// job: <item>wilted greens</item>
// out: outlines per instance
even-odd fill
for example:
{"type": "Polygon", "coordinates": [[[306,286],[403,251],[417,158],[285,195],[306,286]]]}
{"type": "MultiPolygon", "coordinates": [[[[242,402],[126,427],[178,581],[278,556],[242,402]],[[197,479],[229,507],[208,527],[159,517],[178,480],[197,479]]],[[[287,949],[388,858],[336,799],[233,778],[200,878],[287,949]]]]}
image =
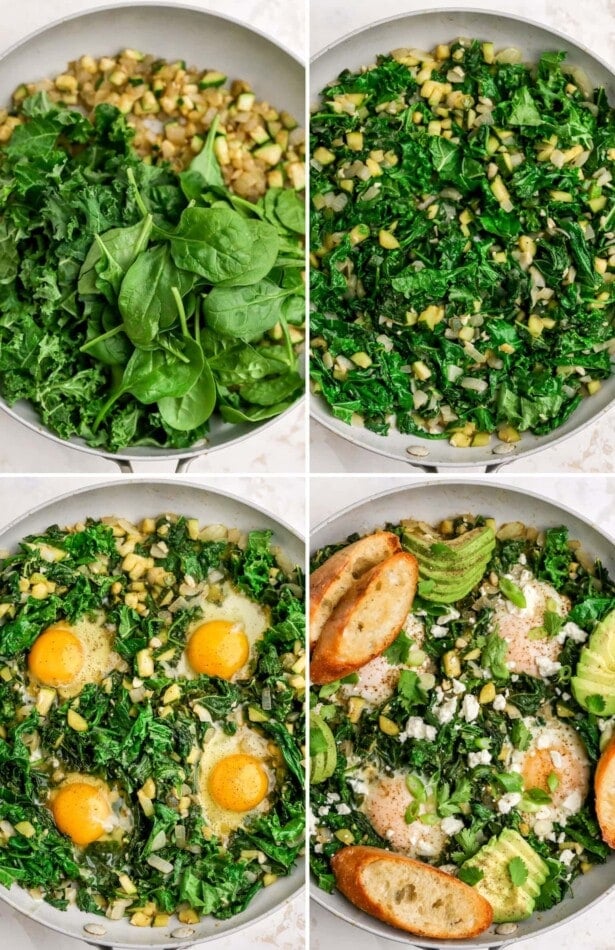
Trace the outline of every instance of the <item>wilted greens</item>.
{"type": "Polygon", "coordinates": [[[518,50],[495,55],[492,43],[459,41],[428,54],[399,49],[364,72],[345,71],[323,90],[321,106],[312,118],[311,227],[312,259],[312,378],[336,417],[386,435],[393,418],[399,431],[429,438],[448,438],[456,446],[486,445],[495,431],[504,442],[516,442],[524,430],[543,435],[563,424],[585,396],[595,393],[611,372],[615,211],[612,177],[615,154],[615,122],[603,88],[592,90],[585,75],[567,66],[562,53],[545,52],[534,69],[521,64],[518,50]]]}
{"type": "Polygon", "coordinates": [[[0,392],[9,404],[24,399],[32,402],[44,424],[63,438],[81,437],[89,445],[115,451],[134,444],[187,448],[207,435],[209,418],[215,410],[228,422],[255,422],[278,415],[299,397],[302,387],[292,333],[303,323],[303,203],[295,191],[271,188],[257,205],[233,195],[225,186],[212,147],[218,131],[215,120],[204,146],[187,171],[177,174],[164,166],[143,163],[131,149],[133,131],[117,108],[100,104],[91,122],[77,112],[53,105],[42,92],[25,100],[20,111],[24,119],[0,153],[0,392]]]}
{"type": "Polygon", "coordinates": [[[195,922],[203,914],[227,919],[243,910],[261,887],[292,871],[300,851],[304,824],[302,746],[304,740],[303,691],[292,668],[299,663],[304,643],[303,583],[300,569],[285,570],[276,561],[270,531],[254,531],[244,537],[219,525],[201,530],[196,520],[168,515],[133,525],[123,520],[90,521],[67,530],[56,526],[22,541],[18,551],[0,560],[0,885],[39,888],[47,901],[60,908],[67,907],[71,881],[79,909],[118,917],[146,913],[145,923],[166,926],[165,916],[179,910],[182,922],[195,922]],[[201,806],[200,758],[210,739],[235,733],[239,728],[260,734],[263,745],[272,742],[272,782],[264,809],[243,815],[241,827],[226,839],[215,835],[201,806]],[[71,699],[37,684],[29,672],[26,656],[41,633],[59,620],[73,624],[102,613],[120,661],[100,682],[89,682],[71,699]],[[190,676],[185,671],[185,643],[202,616],[203,602],[223,605],[225,592],[232,588],[268,610],[269,626],[254,645],[247,677],[231,680],[203,674],[190,676]],[[80,849],[58,830],[48,806],[50,792],[72,773],[98,777],[126,803],[129,821],[112,834],[80,849]],[[134,565],[150,557],[154,565],[135,580],[134,565]]]}

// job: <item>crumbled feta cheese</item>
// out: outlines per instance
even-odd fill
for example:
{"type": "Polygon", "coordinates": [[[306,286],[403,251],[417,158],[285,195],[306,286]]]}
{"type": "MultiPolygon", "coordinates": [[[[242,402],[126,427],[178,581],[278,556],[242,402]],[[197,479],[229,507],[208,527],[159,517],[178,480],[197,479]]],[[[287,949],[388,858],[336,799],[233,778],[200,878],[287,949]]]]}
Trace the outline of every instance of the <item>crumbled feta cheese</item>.
{"type": "Polygon", "coordinates": [[[326,801],[329,803],[335,803],[340,801],[340,796],[338,793],[334,792],[328,792],[326,796],[326,801]]]}
{"type": "Polygon", "coordinates": [[[553,661],[546,657],[537,657],[536,663],[539,673],[542,678],[547,678],[554,675],[561,670],[561,663],[558,661],[553,661]]]}
{"type": "Polygon", "coordinates": [[[325,816],[329,814],[330,809],[328,806],[324,805],[318,808],[318,815],[321,816],[325,816]]]}
{"type": "Polygon", "coordinates": [[[456,834],[461,831],[464,826],[463,821],[454,817],[446,817],[441,822],[441,830],[447,835],[451,836],[456,834]]]}
{"type": "Polygon", "coordinates": [[[459,619],[460,615],[459,611],[454,608],[450,608],[447,613],[437,618],[437,625],[445,625],[451,621],[459,619]]]}
{"type": "Polygon", "coordinates": [[[505,794],[499,799],[497,804],[498,810],[501,814],[508,814],[512,809],[518,805],[522,798],[521,794],[517,792],[511,792],[505,794]]]}
{"type": "Polygon", "coordinates": [[[459,680],[453,678],[452,683],[452,692],[457,695],[461,694],[461,693],[465,692],[466,688],[464,684],[459,680]]]}
{"type": "Polygon", "coordinates": [[[462,716],[468,723],[476,720],[480,711],[480,705],[476,697],[470,694],[466,694],[463,699],[461,711],[462,716]]]}
{"type": "Polygon", "coordinates": [[[566,639],[571,639],[575,642],[582,643],[586,641],[588,637],[588,634],[574,622],[568,621],[561,629],[557,637],[557,641],[562,644],[564,643],[566,639]]]}
{"type": "Polygon", "coordinates": [[[553,735],[550,732],[546,731],[541,733],[536,741],[536,748],[540,750],[548,749],[550,745],[552,745],[554,741],[557,741],[553,735]]]}
{"type": "Polygon", "coordinates": [[[544,820],[549,819],[551,815],[551,811],[550,806],[546,805],[542,805],[544,806],[539,807],[535,814],[536,819],[540,820],[544,820]]]}
{"type": "Polygon", "coordinates": [[[436,624],[431,627],[430,632],[431,636],[436,639],[445,637],[449,632],[447,627],[436,624]]]}
{"type": "Polygon", "coordinates": [[[575,857],[575,853],[569,849],[564,849],[559,856],[559,860],[565,865],[569,867],[575,857]]]}
{"type": "Polygon", "coordinates": [[[524,566],[527,565],[527,558],[525,554],[521,553],[519,557],[519,563],[524,566]]]}
{"type": "Polygon", "coordinates": [[[336,808],[337,814],[342,815],[347,815],[351,813],[352,809],[348,805],[344,803],[339,803],[336,808]]]}
{"type": "Polygon", "coordinates": [[[491,753],[487,750],[481,750],[477,752],[470,752],[468,755],[468,766],[472,768],[482,764],[489,764],[492,758],[491,753]]]}
{"type": "Polygon", "coordinates": [[[533,829],[537,837],[543,839],[549,837],[551,834],[553,829],[553,825],[551,821],[547,819],[540,819],[535,821],[533,829]]]}
{"type": "Polygon", "coordinates": [[[360,777],[353,777],[348,777],[347,781],[350,786],[356,795],[366,796],[369,790],[369,787],[364,778],[360,777]]]}
{"type": "Polygon", "coordinates": [[[561,768],[563,764],[563,758],[560,752],[554,749],[550,751],[550,755],[552,763],[555,768],[561,768]]]}
{"type": "Polygon", "coordinates": [[[493,709],[497,711],[503,711],[505,708],[507,703],[504,694],[500,693],[501,694],[497,694],[492,704],[493,709]]]}
{"type": "Polygon", "coordinates": [[[574,814],[580,810],[582,803],[582,795],[579,790],[575,790],[568,795],[562,804],[563,809],[570,814],[574,814]]]}
{"type": "Polygon", "coordinates": [[[457,698],[453,698],[443,702],[434,708],[434,714],[441,724],[445,724],[451,721],[455,715],[457,710],[457,698]]]}
{"type": "Polygon", "coordinates": [[[427,724],[424,720],[419,717],[410,717],[407,722],[405,729],[399,734],[399,739],[403,744],[408,738],[419,739],[426,739],[432,742],[436,737],[437,731],[435,727],[427,724]]]}

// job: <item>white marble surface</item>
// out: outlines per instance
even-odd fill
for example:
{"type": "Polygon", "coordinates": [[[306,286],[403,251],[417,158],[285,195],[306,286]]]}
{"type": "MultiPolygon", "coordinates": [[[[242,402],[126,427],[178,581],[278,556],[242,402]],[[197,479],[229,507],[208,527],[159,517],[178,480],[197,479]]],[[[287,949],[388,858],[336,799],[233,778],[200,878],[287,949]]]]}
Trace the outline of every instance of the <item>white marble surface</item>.
{"type": "MultiPolygon", "coordinates": [[[[191,465],[191,471],[204,473],[263,472],[303,473],[305,462],[306,409],[302,403],[264,433],[256,433],[248,440],[234,447],[224,448],[195,460],[191,465]]],[[[87,473],[118,471],[114,463],[54,443],[39,436],[3,413],[0,417],[0,472],[87,473]]],[[[305,47],[305,14],[303,0],[178,0],[165,0],[170,4],[195,7],[225,14],[267,34],[302,59],[305,47]]],[[[0,0],[1,27],[0,32],[0,53],[34,31],[59,18],[88,9],[111,6],[118,0],[24,0],[20,3],[0,0]]],[[[137,471],[162,474],[174,471],[175,463],[162,461],[136,465],[137,471]]]]}
{"type": "MultiPolygon", "coordinates": [[[[505,474],[498,476],[498,484],[529,490],[572,509],[584,517],[589,517],[607,533],[615,537],[615,476],[513,476],[505,474]]],[[[519,950],[614,950],[615,906],[612,901],[605,900],[595,908],[550,934],[522,941],[514,945],[519,950]]],[[[426,481],[425,477],[364,477],[323,476],[311,478],[310,521],[312,528],[336,512],[371,495],[413,482],[426,481]]],[[[400,944],[383,940],[347,924],[312,902],[311,906],[310,943],[311,950],[393,950],[400,944]]]]}
{"type": "MultiPolygon", "coordinates": [[[[305,534],[305,480],[300,477],[281,478],[192,476],[184,480],[213,488],[217,486],[265,509],[273,515],[282,518],[300,533],[305,534]]],[[[236,936],[223,937],[210,942],[195,944],[195,948],[210,947],[214,950],[233,950],[250,945],[261,950],[302,950],[304,943],[306,895],[300,894],[266,919],[246,929],[236,936]]],[[[8,475],[0,479],[0,531],[10,521],[34,507],[72,490],[109,481],[109,477],[93,476],[38,477],[34,476],[12,477],[8,475]]],[[[44,946],[46,950],[87,950],[88,944],[51,932],[0,902],[0,946],[6,950],[39,950],[44,946]]]]}
{"type": "MultiPolygon", "coordinates": [[[[615,0],[493,0],[440,0],[431,3],[424,0],[381,0],[377,5],[371,0],[353,0],[352,4],[339,0],[311,0],[310,43],[312,55],[346,34],[363,27],[374,21],[417,10],[435,8],[468,8],[512,13],[544,24],[567,34],[611,64],[615,59],[615,0]]],[[[602,472],[615,470],[615,440],[613,433],[615,414],[613,409],[607,417],[556,447],[507,465],[506,471],[515,472],[602,472]]],[[[403,462],[391,461],[354,446],[313,421],[311,429],[310,466],[312,472],[336,472],[392,473],[409,471],[403,462]]]]}

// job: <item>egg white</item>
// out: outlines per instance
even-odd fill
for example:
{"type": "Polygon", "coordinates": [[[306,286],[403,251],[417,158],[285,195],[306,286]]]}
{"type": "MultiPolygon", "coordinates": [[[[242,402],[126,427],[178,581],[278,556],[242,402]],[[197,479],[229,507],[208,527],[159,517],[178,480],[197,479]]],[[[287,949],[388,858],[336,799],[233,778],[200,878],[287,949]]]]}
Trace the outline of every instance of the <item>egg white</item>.
{"type": "MultiPolygon", "coordinates": [[[[186,643],[192,634],[204,623],[221,620],[228,621],[241,627],[249,642],[249,654],[247,662],[231,676],[232,681],[249,678],[256,658],[256,644],[263,636],[270,624],[270,612],[269,608],[259,604],[234,588],[229,581],[222,583],[222,596],[216,604],[203,595],[191,599],[191,606],[199,607],[200,617],[191,624],[186,633],[186,643]]],[[[190,665],[185,650],[179,657],[167,665],[167,672],[174,676],[193,680],[198,674],[190,665]]]]}
{"type": "Polygon", "coordinates": [[[247,725],[242,725],[233,736],[226,734],[217,726],[212,727],[206,734],[198,769],[196,785],[196,796],[201,808],[206,824],[214,835],[225,841],[230,833],[247,824],[255,815],[267,813],[271,806],[271,795],[276,785],[276,772],[277,758],[270,750],[270,741],[247,725]],[[208,780],[213,769],[220,760],[235,754],[245,754],[255,757],[263,767],[267,775],[268,787],[265,797],[255,808],[244,812],[238,812],[222,807],[214,800],[209,791],[208,780]]]}
{"type": "MultiPolygon", "coordinates": [[[[399,773],[388,776],[381,776],[374,767],[368,767],[355,773],[365,787],[365,796],[360,807],[374,829],[381,837],[388,841],[392,849],[410,857],[434,859],[438,858],[447,843],[448,836],[441,826],[441,822],[431,825],[425,824],[417,819],[407,824],[405,818],[406,810],[415,800],[406,787],[405,776],[399,773]]],[[[435,800],[428,794],[427,801],[419,806],[419,815],[435,812],[435,800]]]]}
{"type": "Polygon", "coordinates": [[[528,634],[532,628],[542,627],[547,606],[547,600],[551,599],[555,605],[555,613],[564,618],[572,608],[568,598],[560,594],[548,583],[537,579],[528,571],[516,566],[511,573],[511,579],[521,588],[526,600],[525,608],[518,607],[503,597],[499,597],[494,602],[494,612],[492,620],[500,635],[508,643],[507,664],[512,671],[537,677],[541,676],[541,663],[552,663],[556,661],[563,646],[556,637],[547,637],[540,639],[529,639],[528,634]]]}
{"type": "MultiPolygon", "coordinates": [[[[411,667],[406,664],[391,665],[384,655],[379,655],[356,671],[359,680],[353,684],[344,684],[340,687],[339,695],[343,700],[353,696],[362,697],[369,705],[380,705],[385,702],[395,693],[402,669],[411,669],[418,673],[427,672],[432,666],[430,659],[426,658],[420,666],[411,667]]],[[[421,649],[425,636],[425,629],[421,619],[410,614],[404,624],[403,630],[412,641],[412,649],[421,649]]]]}

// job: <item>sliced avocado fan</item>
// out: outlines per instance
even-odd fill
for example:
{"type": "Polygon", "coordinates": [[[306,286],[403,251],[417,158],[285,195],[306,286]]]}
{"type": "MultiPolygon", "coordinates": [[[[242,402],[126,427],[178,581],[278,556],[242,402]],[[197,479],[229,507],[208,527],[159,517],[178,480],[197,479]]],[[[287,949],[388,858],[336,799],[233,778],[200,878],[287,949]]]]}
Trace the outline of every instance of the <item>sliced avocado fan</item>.
{"type": "Polygon", "coordinates": [[[403,530],[402,545],[416,557],[419,565],[419,580],[423,582],[420,593],[425,600],[442,604],[452,603],[465,597],[480,581],[491,558],[495,545],[495,532],[487,525],[473,529],[464,534],[451,539],[444,538],[433,530],[430,534],[417,524],[409,524],[403,530]]]}
{"type": "Polygon", "coordinates": [[[461,868],[473,868],[482,872],[483,876],[473,887],[493,906],[495,923],[515,922],[530,917],[541,888],[548,875],[548,865],[517,831],[507,828],[498,837],[494,837],[471,858],[463,864],[461,868]],[[515,862],[524,871],[518,879],[521,883],[515,883],[510,862],[515,862]]]}
{"type": "Polygon", "coordinates": [[[310,784],[319,784],[331,776],[335,770],[337,762],[337,754],[334,735],[326,722],[313,711],[310,715],[310,784]]]}
{"type": "Polygon", "coordinates": [[[572,691],[577,702],[585,709],[599,716],[615,716],[615,611],[611,611],[598,623],[587,644],[582,648],[575,674],[571,681],[572,691]]]}

